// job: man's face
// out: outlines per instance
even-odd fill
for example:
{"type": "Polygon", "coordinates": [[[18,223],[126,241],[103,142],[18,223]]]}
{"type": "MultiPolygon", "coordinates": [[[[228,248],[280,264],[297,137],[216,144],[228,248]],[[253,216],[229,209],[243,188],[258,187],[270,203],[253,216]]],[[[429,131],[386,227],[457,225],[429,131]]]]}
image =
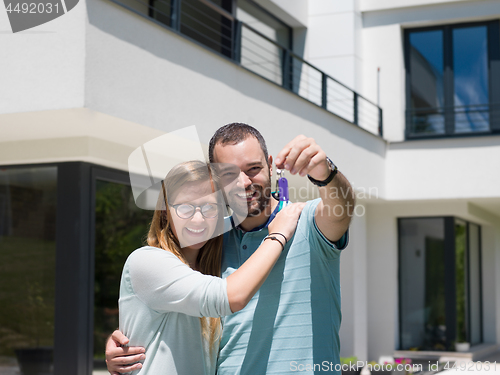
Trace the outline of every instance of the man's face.
{"type": "MultiPolygon", "coordinates": [[[[249,136],[243,141],[237,144],[216,144],[214,148],[214,162],[219,163],[230,163],[236,165],[241,171],[237,183],[238,188],[244,188],[245,193],[241,193],[237,188],[234,193],[227,194],[230,206],[238,207],[239,205],[246,204],[248,209],[248,216],[257,216],[262,213],[270,201],[271,185],[271,172],[259,143],[256,138],[249,136]]],[[[269,164],[271,165],[273,159],[269,156],[269,164]]]]}

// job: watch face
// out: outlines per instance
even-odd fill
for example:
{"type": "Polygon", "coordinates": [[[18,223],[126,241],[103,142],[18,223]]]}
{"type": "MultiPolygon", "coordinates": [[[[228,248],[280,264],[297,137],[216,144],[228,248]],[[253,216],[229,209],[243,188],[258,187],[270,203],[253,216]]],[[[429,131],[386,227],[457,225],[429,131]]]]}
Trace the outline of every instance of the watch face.
{"type": "Polygon", "coordinates": [[[337,173],[337,168],[333,162],[327,157],[326,156],[326,160],[328,164],[331,171],[329,176],[328,176],[326,180],[322,181],[320,181],[316,180],[309,175],[307,175],[308,179],[314,184],[318,186],[325,186],[334,178],[337,173]]]}
{"type": "Polygon", "coordinates": [[[329,165],[332,171],[336,169],[336,167],[334,163],[333,163],[329,157],[326,157],[327,162],[329,165]]]}

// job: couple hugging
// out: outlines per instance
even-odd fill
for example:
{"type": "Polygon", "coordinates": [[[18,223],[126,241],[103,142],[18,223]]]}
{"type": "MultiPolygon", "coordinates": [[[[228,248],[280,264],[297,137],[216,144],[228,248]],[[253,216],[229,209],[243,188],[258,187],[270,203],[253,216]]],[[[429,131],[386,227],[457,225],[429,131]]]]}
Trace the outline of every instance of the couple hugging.
{"type": "Polygon", "coordinates": [[[119,305],[120,327],[107,341],[106,356],[108,370],[114,375],[125,373],[159,375],[235,375],[288,374],[299,368],[311,368],[321,372],[336,373],[335,365],[339,363],[339,331],[341,319],[340,299],[340,253],[348,244],[348,229],[354,206],[354,193],[349,183],[313,139],[299,136],[286,145],[275,158],[276,167],[308,178],[318,187],[320,198],[304,203],[295,203],[282,207],[271,195],[272,156],[268,155],[264,139],[256,129],[246,124],[234,123],[222,127],[216,131],[209,144],[209,165],[196,161],[182,163],[173,168],[164,179],[147,238],[148,245],[133,252],[126,261],[121,280],[119,305]],[[215,193],[224,186],[226,202],[236,211],[245,212],[238,225],[232,220],[232,229],[223,234],[225,202],[215,193]],[[216,168],[211,165],[232,165],[238,168],[216,168]],[[340,189],[349,194],[332,194],[340,189]],[[229,176],[233,186],[223,180],[229,176]]]}

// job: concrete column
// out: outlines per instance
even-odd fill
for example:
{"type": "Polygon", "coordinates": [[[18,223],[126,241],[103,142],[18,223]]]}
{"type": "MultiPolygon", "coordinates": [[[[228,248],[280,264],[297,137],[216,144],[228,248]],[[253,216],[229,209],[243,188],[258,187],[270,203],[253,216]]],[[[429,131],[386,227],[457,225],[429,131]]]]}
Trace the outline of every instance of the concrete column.
{"type": "Polygon", "coordinates": [[[325,72],[354,90],[360,91],[362,80],[361,36],[362,22],[357,0],[332,1],[328,0],[314,0],[309,3],[309,15],[307,41],[306,59],[325,72]]]}
{"type": "MultiPolygon", "coordinates": [[[[341,357],[357,356],[359,360],[366,361],[368,356],[367,333],[367,313],[366,302],[367,294],[366,261],[367,246],[366,235],[366,214],[362,216],[354,216],[350,230],[350,243],[348,248],[342,253],[341,260],[342,311],[342,323],[340,332],[341,348],[341,357]]],[[[357,208],[357,213],[361,213],[366,210],[364,206],[363,209],[357,208]]]]}

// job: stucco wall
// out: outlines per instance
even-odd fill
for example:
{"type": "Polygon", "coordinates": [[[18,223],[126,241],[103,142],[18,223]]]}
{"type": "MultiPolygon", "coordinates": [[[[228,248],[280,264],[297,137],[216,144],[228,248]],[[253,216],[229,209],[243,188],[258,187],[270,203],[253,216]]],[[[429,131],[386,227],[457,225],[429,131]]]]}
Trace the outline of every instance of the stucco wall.
{"type": "Polygon", "coordinates": [[[62,16],[50,22],[22,32],[12,34],[7,14],[3,9],[0,13],[0,28],[1,32],[0,45],[0,114],[79,107],[83,107],[84,101],[85,26],[86,18],[85,1],[81,0],[77,6],[62,16]]]}
{"type": "Polygon", "coordinates": [[[500,197],[500,173],[491,173],[500,169],[500,136],[458,139],[447,139],[405,142],[390,145],[386,160],[387,176],[387,196],[391,199],[443,199],[483,197],[500,197]]]}

